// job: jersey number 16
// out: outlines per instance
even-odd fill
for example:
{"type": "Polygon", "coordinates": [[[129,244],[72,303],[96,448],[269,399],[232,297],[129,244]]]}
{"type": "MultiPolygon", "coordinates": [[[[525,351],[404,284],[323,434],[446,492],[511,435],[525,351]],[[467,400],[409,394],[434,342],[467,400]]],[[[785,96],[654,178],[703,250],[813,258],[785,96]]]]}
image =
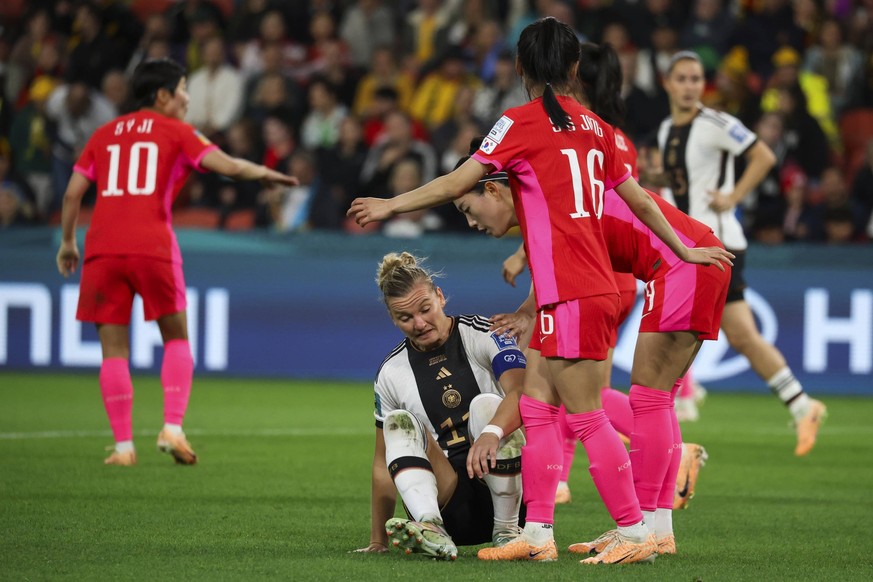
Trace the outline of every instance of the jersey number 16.
{"type": "Polygon", "coordinates": [[[151,195],[155,192],[158,161],[158,147],[156,143],[150,142],[134,142],[127,153],[128,159],[127,169],[128,167],[126,189],[120,189],[119,184],[119,177],[120,159],[122,154],[121,145],[115,144],[107,146],[109,154],[109,169],[106,189],[101,192],[101,196],[121,196],[126,192],[132,195],[151,195]]]}
{"type": "MultiPolygon", "coordinates": [[[[593,149],[588,151],[587,160],[588,181],[590,188],[593,210],[598,220],[602,215],[605,187],[603,181],[597,178],[595,173],[602,175],[603,170],[604,154],[598,150],[593,149]]],[[[580,163],[575,149],[561,149],[561,153],[567,156],[570,168],[575,201],[576,212],[570,214],[571,218],[585,218],[591,215],[585,208],[584,188],[580,163]]]]}

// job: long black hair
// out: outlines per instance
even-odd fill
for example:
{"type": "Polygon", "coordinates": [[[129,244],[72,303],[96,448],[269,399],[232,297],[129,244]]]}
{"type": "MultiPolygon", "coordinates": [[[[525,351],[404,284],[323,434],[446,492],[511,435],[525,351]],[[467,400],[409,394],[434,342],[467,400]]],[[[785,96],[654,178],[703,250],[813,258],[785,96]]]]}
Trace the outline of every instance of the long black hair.
{"type": "Polygon", "coordinates": [[[610,125],[617,126],[622,124],[625,114],[625,104],[620,95],[623,77],[617,52],[609,44],[599,45],[588,42],[580,44],[580,57],[578,73],[579,82],[590,105],[590,109],[610,125]]]}
{"type": "Polygon", "coordinates": [[[558,101],[553,87],[567,90],[571,89],[569,74],[572,68],[579,60],[579,42],[571,27],[548,16],[529,25],[521,33],[517,46],[518,59],[525,76],[530,83],[545,85],[542,97],[543,106],[554,126],[564,129],[570,128],[570,119],[558,101]]]}
{"type": "Polygon", "coordinates": [[[137,108],[150,107],[154,105],[157,98],[158,91],[162,88],[173,94],[182,78],[186,76],[186,70],[182,65],[168,58],[146,60],[137,66],[131,80],[131,88],[137,108]]]}

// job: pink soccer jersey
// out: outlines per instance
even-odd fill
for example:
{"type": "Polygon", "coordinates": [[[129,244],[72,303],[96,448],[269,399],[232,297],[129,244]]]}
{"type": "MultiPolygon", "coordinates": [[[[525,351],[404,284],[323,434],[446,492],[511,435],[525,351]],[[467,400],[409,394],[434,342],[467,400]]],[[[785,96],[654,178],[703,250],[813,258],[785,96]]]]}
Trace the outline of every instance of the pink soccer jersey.
{"type": "MultiPolygon", "coordinates": [[[[613,268],[616,272],[633,273],[636,278],[645,281],[650,281],[659,267],[663,265],[668,267],[681,262],[665,243],[634,215],[628,206],[615,191],[609,190],[606,195],[603,220],[604,234],[613,268]]],[[[708,226],[690,217],[669,204],[659,196],[650,191],[646,191],[658,205],[671,227],[685,245],[693,248],[712,231],[708,226]]]]}
{"type": "Polygon", "coordinates": [[[564,130],[553,127],[539,99],[509,110],[498,120],[473,157],[480,162],[508,172],[516,210],[530,263],[538,307],[590,296],[617,293],[603,236],[601,221],[605,192],[626,180],[631,175],[616,153],[616,141],[612,128],[593,113],[571,98],[559,95],[558,99],[574,125],[564,130]]]}
{"type": "Polygon", "coordinates": [[[147,110],[141,110],[118,118],[99,128],[90,139],[73,169],[97,185],[97,197],[91,223],[85,239],[85,260],[98,256],[115,255],[145,256],[181,263],[181,255],[171,225],[171,205],[192,169],[200,170],[201,158],[217,147],[187,123],[147,110]]]}

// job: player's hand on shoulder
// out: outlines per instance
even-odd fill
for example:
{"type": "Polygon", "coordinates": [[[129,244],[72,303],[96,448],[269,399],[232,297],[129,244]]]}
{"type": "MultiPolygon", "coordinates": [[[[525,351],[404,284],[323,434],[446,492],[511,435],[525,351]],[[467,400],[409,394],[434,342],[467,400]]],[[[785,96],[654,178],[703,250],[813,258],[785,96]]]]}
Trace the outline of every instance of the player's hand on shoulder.
{"type": "Polygon", "coordinates": [[[371,542],[368,546],[354,550],[353,553],[386,553],[389,551],[387,545],[383,543],[379,542],[371,542]]]}
{"type": "Polygon", "coordinates": [[[724,212],[730,210],[735,206],[730,195],[727,195],[717,191],[709,191],[710,201],[709,205],[711,209],[717,212],[724,212]]]}
{"type": "Polygon", "coordinates": [[[525,314],[518,312],[493,315],[490,319],[491,323],[490,330],[501,335],[511,336],[517,341],[521,338],[531,325],[533,318],[525,314]]]}
{"type": "Polygon", "coordinates": [[[60,274],[67,277],[76,271],[80,257],[76,242],[62,242],[56,257],[56,263],[60,274]]]}

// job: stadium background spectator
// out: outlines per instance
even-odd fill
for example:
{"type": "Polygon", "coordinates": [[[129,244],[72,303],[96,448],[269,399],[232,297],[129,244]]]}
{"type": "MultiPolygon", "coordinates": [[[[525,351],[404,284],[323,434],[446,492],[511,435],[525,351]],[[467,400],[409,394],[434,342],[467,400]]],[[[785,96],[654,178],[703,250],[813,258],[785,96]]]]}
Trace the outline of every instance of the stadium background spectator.
{"type": "MultiPolygon", "coordinates": [[[[131,109],[121,83],[142,59],[171,55],[188,68],[192,97],[191,120],[236,155],[286,169],[294,153],[302,153],[298,163],[312,165],[316,192],[293,228],[344,229],[343,205],[357,194],[389,196],[393,165],[410,155],[417,160],[423,182],[447,171],[473,127],[486,131],[504,109],[527,100],[513,67],[517,32],[536,18],[551,15],[571,25],[581,39],[612,44],[619,54],[625,76],[622,94],[629,106],[625,130],[645,154],[659,122],[668,114],[661,78],[664,63],[679,49],[697,50],[706,66],[705,105],[729,112],[760,132],[780,157],[779,164],[742,209],[748,236],[770,242],[826,241],[832,224],[853,224],[848,242],[866,242],[873,208],[873,50],[873,14],[868,1],[771,0],[613,0],[341,0],[337,1],[213,0],[104,2],[80,0],[62,3],[35,1],[4,11],[0,41],[0,138],[11,145],[9,173],[20,183],[20,197],[31,212],[25,224],[58,223],[56,205],[77,147],[106,117],[131,109]],[[823,192],[847,191],[845,203],[826,203],[823,192]],[[223,113],[205,103],[216,94],[227,108],[223,113]],[[385,122],[397,114],[391,137],[385,122]],[[837,172],[843,188],[831,187],[837,172]],[[216,84],[219,74],[231,81],[216,84]]],[[[260,189],[194,176],[176,203],[215,213],[220,228],[241,211],[246,218],[229,222],[242,228],[274,226],[275,206],[260,189]]],[[[441,212],[443,231],[458,225],[441,212]]]]}

